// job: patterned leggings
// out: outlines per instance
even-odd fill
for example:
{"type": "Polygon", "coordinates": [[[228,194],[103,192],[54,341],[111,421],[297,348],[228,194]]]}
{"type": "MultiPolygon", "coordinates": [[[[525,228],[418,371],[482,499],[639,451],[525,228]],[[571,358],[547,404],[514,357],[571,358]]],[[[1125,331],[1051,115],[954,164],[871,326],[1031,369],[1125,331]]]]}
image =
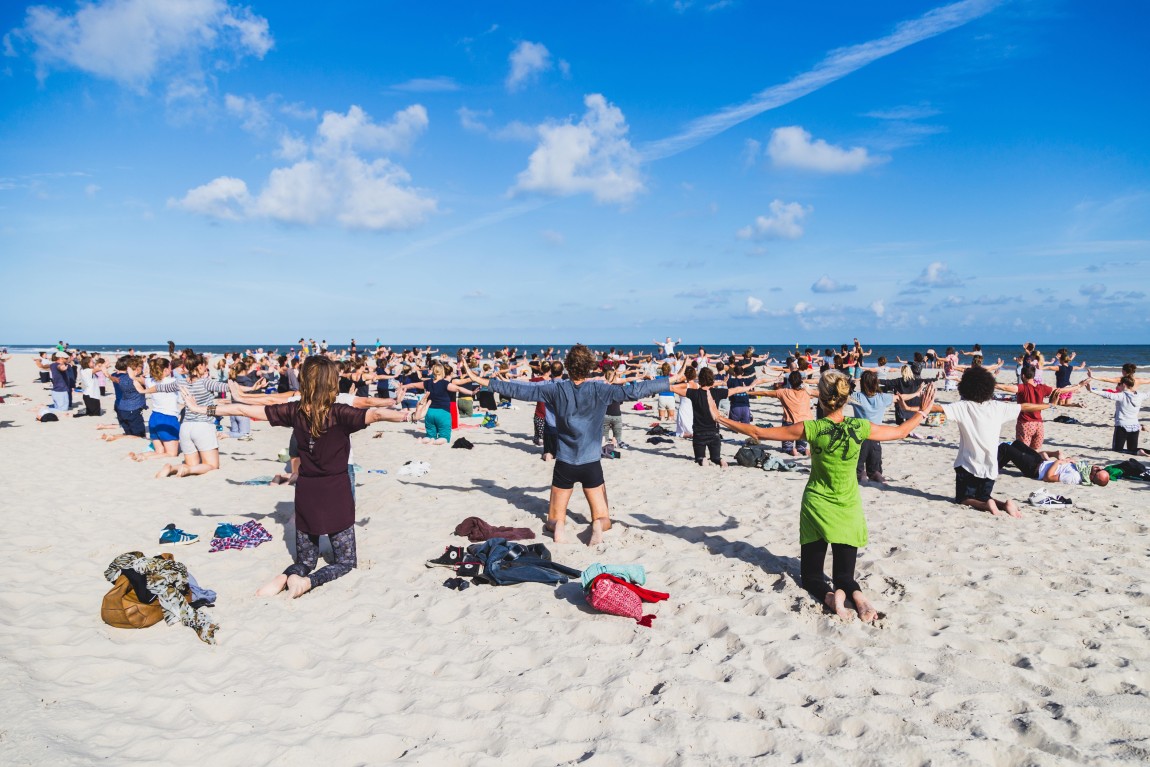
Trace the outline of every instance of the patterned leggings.
{"type": "Polygon", "coordinates": [[[1044,421],[1018,421],[1016,424],[1016,439],[1036,451],[1041,451],[1044,440],[1044,421]]]}
{"type": "Polygon", "coordinates": [[[357,566],[356,543],[354,525],[329,536],[336,562],[313,572],[319,560],[319,537],[296,530],[296,548],[295,563],[284,571],[285,575],[308,576],[313,589],[323,584],[345,575],[357,566]]]}
{"type": "Polygon", "coordinates": [[[541,445],[543,442],[545,419],[540,417],[533,417],[534,432],[533,441],[534,445],[541,445]]]}

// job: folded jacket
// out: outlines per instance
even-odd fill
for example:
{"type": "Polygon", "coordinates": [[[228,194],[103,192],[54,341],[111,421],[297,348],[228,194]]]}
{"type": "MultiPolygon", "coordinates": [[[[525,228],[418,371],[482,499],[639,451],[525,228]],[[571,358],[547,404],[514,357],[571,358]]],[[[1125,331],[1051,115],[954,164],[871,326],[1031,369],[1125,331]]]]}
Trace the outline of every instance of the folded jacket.
{"type": "Polygon", "coordinates": [[[455,529],[454,534],[467,537],[469,541],[476,542],[486,541],[492,538],[502,538],[506,540],[517,540],[532,539],[536,537],[534,532],[528,528],[502,527],[493,526],[478,517],[469,517],[462,521],[455,529]]]}

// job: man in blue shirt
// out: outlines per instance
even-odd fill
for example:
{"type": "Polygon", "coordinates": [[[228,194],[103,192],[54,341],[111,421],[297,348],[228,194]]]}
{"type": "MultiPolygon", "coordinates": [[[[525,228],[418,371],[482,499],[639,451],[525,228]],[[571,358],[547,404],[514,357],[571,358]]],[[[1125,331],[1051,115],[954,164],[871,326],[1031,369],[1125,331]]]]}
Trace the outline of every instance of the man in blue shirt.
{"type": "Polygon", "coordinates": [[[639,399],[669,390],[669,379],[610,385],[600,379],[589,379],[598,364],[595,355],[585,345],[575,344],[564,359],[569,379],[534,383],[516,382],[482,378],[465,365],[464,369],[469,378],[482,386],[489,386],[493,392],[516,399],[544,403],[555,416],[558,444],[551,489],[547,530],[553,533],[556,543],[566,542],[565,523],[567,505],[576,483],[581,484],[591,511],[592,520],[587,545],[597,545],[611,525],[601,458],[602,427],[607,407],[611,403],[639,399]]]}

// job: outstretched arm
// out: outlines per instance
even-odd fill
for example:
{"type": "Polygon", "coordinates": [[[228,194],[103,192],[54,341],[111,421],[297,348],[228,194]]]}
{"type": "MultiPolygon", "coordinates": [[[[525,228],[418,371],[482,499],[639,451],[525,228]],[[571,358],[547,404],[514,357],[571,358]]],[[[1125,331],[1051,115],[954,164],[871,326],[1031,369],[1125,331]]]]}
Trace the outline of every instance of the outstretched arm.
{"type": "Polygon", "coordinates": [[[204,406],[199,405],[189,391],[185,389],[183,395],[185,406],[189,411],[214,416],[244,416],[255,420],[264,421],[268,420],[264,406],[260,405],[249,405],[234,403],[228,403],[204,406]]]}
{"type": "Polygon", "coordinates": [[[934,407],[935,391],[933,384],[928,384],[923,392],[921,403],[917,411],[900,425],[896,426],[877,424],[871,426],[869,439],[876,442],[891,441],[902,439],[909,435],[916,427],[920,426],[927,413],[931,412],[934,407]]]}
{"type": "Polygon", "coordinates": [[[805,428],[802,422],[786,426],[763,428],[730,420],[721,414],[712,396],[707,398],[712,417],[719,424],[739,433],[759,439],[778,441],[791,441],[803,439],[805,428]]]}

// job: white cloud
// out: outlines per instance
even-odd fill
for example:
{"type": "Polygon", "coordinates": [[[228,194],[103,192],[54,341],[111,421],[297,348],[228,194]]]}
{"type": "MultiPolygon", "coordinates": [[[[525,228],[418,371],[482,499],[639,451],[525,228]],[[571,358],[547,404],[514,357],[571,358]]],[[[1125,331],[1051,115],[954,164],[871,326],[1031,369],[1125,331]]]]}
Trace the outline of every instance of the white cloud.
{"type": "Polygon", "coordinates": [[[372,152],[385,152],[406,151],[414,141],[428,126],[428,118],[426,110],[422,105],[416,104],[396,113],[390,123],[381,125],[373,122],[360,106],[352,105],[346,115],[335,112],[325,112],[317,131],[318,143],[315,149],[317,154],[339,157],[349,152],[367,151],[372,152]]]}
{"type": "Polygon", "coordinates": [[[881,318],[885,316],[885,303],[881,300],[875,300],[870,306],[872,312],[874,313],[876,317],[881,318]]]}
{"type": "Polygon", "coordinates": [[[565,236],[560,232],[549,229],[541,231],[541,235],[547,243],[553,246],[563,246],[565,243],[565,236]]]}
{"type": "Polygon", "coordinates": [[[754,315],[762,311],[764,305],[762,301],[756,297],[748,296],[746,300],[746,308],[748,313],[754,315]]]}
{"type": "Polygon", "coordinates": [[[789,239],[796,239],[803,235],[802,221],[814,209],[795,202],[786,203],[776,198],[770,204],[770,216],[757,216],[752,225],[742,228],[737,232],[737,236],[742,239],[778,238],[789,239]]]}
{"type": "Polygon", "coordinates": [[[839,80],[869,64],[917,43],[960,27],[994,10],[1003,0],[961,0],[930,10],[918,18],[899,23],[890,35],[859,44],[832,50],[813,68],[797,75],[787,82],[764,89],[743,103],[725,108],[692,121],[680,133],[651,143],[642,148],[644,158],[650,160],[672,156],[702,143],[710,138],[762,113],[783,106],[839,80]]]}
{"type": "Polygon", "coordinates": [[[1103,295],[1106,291],[1106,286],[1100,283],[1096,283],[1088,285],[1080,287],[1079,291],[1081,295],[1094,297],[1103,295]]]}
{"type": "Polygon", "coordinates": [[[261,59],[273,46],[267,20],[225,0],[106,0],[82,4],[73,16],[45,6],[33,6],[27,10],[24,27],[16,33],[34,47],[32,53],[41,79],[52,69],[75,69],[116,82],[141,92],[161,71],[200,72],[200,57],[211,54],[253,55],[261,59]]]}
{"type": "Polygon", "coordinates": [[[257,135],[265,135],[271,124],[271,117],[267,109],[258,99],[241,97],[231,94],[226,94],[224,100],[225,109],[231,115],[239,119],[244,130],[257,135]]]}
{"type": "Polygon", "coordinates": [[[918,277],[913,280],[911,284],[925,288],[955,287],[961,285],[963,280],[950,270],[946,263],[940,261],[936,261],[929,264],[918,277]]]}
{"type": "Polygon", "coordinates": [[[905,105],[883,110],[874,110],[863,114],[868,117],[885,120],[916,120],[929,118],[941,114],[940,110],[924,104],[918,105],[905,105]]]}
{"type": "Polygon", "coordinates": [[[628,127],[623,113],[599,94],[589,94],[584,99],[587,110],[579,122],[546,123],[535,129],[541,141],[530,156],[527,168],[519,174],[512,192],[525,191],[561,196],[590,192],[598,202],[627,203],[644,190],[639,171],[639,158],[627,138],[628,127]]]}
{"type": "Polygon", "coordinates": [[[817,293],[834,293],[855,291],[857,289],[855,285],[851,284],[842,284],[833,279],[828,275],[822,275],[811,287],[811,291],[817,293]]]}
{"type": "Polygon", "coordinates": [[[747,139],[744,143],[744,150],[742,156],[744,167],[750,168],[756,164],[760,155],[762,147],[760,142],[754,139],[747,139]]]}
{"type": "Polygon", "coordinates": [[[767,152],[776,166],[812,170],[827,173],[856,173],[877,162],[876,158],[870,156],[864,147],[856,147],[845,149],[832,145],[821,139],[813,141],[811,134],[799,126],[788,126],[774,130],[767,146],[767,152]]]}
{"type": "Polygon", "coordinates": [[[438,76],[430,78],[416,78],[391,86],[392,91],[415,93],[431,93],[452,92],[460,90],[460,86],[453,78],[446,76],[438,76]]]}
{"type": "Polygon", "coordinates": [[[240,179],[229,177],[219,177],[208,183],[190,190],[178,204],[178,207],[200,214],[228,220],[240,220],[244,215],[244,209],[250,205],[251,199],[246,183],[240,179]]]}
{"type": "Polygon", "coordinates": [[[169,206],[217,218],[232,220],[262,218],[303,225],[334,223],[349,229],[391,230],[412,228],[436,211],[436,200],[410,184],[411,178],[405,170],[387,158],[369,155],[406,150],[428,124],[426,111],[418,104],[396,113],[388,124],[376,124],[360,107],[353,105],[346,114],[326,112],[311,143],[287,135],[281,138],[279,155],[295,161],[291,166],[273,169],[259,195],[252,195],[243,180],[224,176],[189,191],[180,200],[169,200],[169,206]]]}
{"type": "Polygon", "coordinates": [[[489,129],[482,118],[489,118],[493,114],[491,110],[486,110],[482,111],[470,109],[466,107],[460,107],[456,112],[460,120],[461,127],[465,130],[476,133],[486,133],[489,129]]]}
{"type": "Polygon", "coordinates": [[[509,56],[510,70],[506,80],[506,87],[508,91],[513,92],[519,90],[541,73],[552,68],[551,54],[543,44],[526,41],[521,41],[509,56]]]}
{"type": "Polygon", "coordinates": [[[800,315],[809,311],[814,308],[811,305],[804,302],[799,302],[794,305],[793,311],[796,315],[800,315]]]}

